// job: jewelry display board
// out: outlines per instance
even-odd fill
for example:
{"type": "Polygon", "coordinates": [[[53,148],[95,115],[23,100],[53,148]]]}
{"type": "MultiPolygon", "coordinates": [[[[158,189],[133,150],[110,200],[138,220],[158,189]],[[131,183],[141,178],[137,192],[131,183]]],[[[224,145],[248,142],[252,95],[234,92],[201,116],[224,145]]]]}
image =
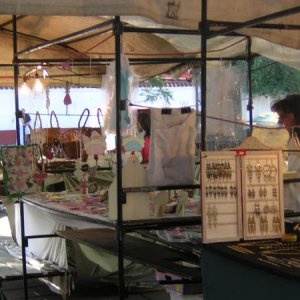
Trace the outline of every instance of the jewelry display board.
{"type": "Polygon", "coordinates": [[[222,151],[223,152],[203,152],[201,160],[201,170],[202,176],[201,180],[202,202],[202,237],[204,243],[212,242],[240,240],[242,234],[241,225],[241,212],[240,201],[237,200],[241,198],[240,193],[241,177],[237,176],[239,170],[235,153],[222,151]]]}
{"type": "Polygon", "coordinates": [[[255,239],[276,238],[281,237],[284,231],[283,183],[282,170],[282,155],[280,151],[254,151],[250,152],[248,151],[241,161],[242,162],[243,178],[243,193],[242,197],[243,201],[243,219],[244,239],[255,239]]]}
{"type": "Polygon", "coordinates": [[[244,238],[244,240],[274,238],[280,238],[284,233],[283,181],[282,174],[282,155],[281,151],[249,151],[244,150],[238,151],[203,152],[201,160],[202,232],[203,243],[207,243],[227,241],[234,241],[244,238]]]}

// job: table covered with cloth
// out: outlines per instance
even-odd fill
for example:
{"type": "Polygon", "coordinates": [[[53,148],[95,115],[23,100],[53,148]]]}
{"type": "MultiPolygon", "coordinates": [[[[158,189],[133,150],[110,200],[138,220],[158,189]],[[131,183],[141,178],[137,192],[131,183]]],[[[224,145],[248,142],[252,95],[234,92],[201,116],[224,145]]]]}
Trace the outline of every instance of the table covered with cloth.
{"type": "MultiPolygon", "coordinates": [[[[63,230],[67,228],[81,229],[90,228],[114,227],[114,223],[109,221],[107,217],[107,206],[95,196],[85,196],[84,202],[80,194],[72,193],[39,193],[30,195],[24,195],[21,200],[24,204],[25,236],[39,235],[53,233],[59,230],[63,230]]],[[[41,238],[37,239],[29,239],[27,253],[35,257],[52,261],[62,267],[75,269],[77,279],[83,281],[99,280],[113,282],[117,282],[118,278],[118,264],[117,257],[85,245],[68,241],[60,238],[41,238]]],[[[152,270],[141,265],[127,260],[124,263],[126,280],[138,280],[152,275],[152,270]]],[[[16,237],[19,245],[21,241],[20,220],[19,204],[15,205],[16,211],[15,215],[16,221],[16,237]]]]}

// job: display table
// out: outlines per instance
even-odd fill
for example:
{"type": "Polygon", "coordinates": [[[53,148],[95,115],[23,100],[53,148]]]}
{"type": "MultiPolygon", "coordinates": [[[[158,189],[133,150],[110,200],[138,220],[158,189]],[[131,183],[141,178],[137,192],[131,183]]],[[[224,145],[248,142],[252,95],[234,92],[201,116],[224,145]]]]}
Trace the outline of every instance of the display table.
{"type": "MultiPolygon", "coordinates": [[[[116,221],[109,220],[108,215],[107,206],[92,196],[82,199],[80,194],[72,194],[66,193],[54,194],[54,197],[49,197],[48,193],[41,193],[23,196],[20,200],[24,206],[24,218],[25,236],[31,236],[49,234],[68,228],[79,230],[80,229],[92,229],[109,228],[114,229],[116,225],[116,221]]],[[[36,256],[45,259],[50,259],[62,267],[68,267],[67,252],[65,240],[58,238],[41,238],[37,239],[29,239],[28,252],[32,252],[36,256]]],[[[88,247],[80,242],[79,247],[84,257],[98,266],[97,269],[101,271],[99,277],[117,278],[118,267],[116,255],[110,253],[104,253],[100,246],[96,249],[92,249],[93,245],[88,247]]],[[[180,224],[200,224],[200,217],[196,214],[191,214],[184,217],[167,216],[163,218],[158,218],[154,217],[146,220],[137,220],[123,222],[128,229],[143,228],[169,227],[180,224]]],[[[132,278],[136,278],[147,273],[146,267],[140,266],[138,267],[129,260],[125,260],[125,268],[126,274],[131,275],[132,278]]],[[[79,270],[84,271],[87,267],[86,262],[81,269],[80,265],[79,270]]],[[[95,269],[91,267],[90,272],[95,269]]],[[[21,215],[17,212],[16,216],[21,215]]],[[[19,240],[21,239],[19,233],[19,240]]]]}
{"type": "Polygon", "coordinates": [[[202,261],[201,265],[202,269],[204,299],[209,300],[222,299],[241,300],[268,300],[295,299],[299,297],[300,293],[300,243],[284,243],[279,240],[262,240],[237,243],[222,243],[206,245],[202,251],[202,261]]]}
{"type": "MultiPolygon", "coordinates": [[[[117,221],[115,220],[110,220],[108,217],[108,205],[103,202],[100,202],[98,197],[92,196],[87,196],[84,200],[79,193],[53,193],[53,198],[50,196],[52,193],[35,193],[37,194],[24,195],[21,200],[26,206],[34,207],[36,209],[47,214],[50,214],[52,219],[58,223],[68,226],[82,229],[85,228],[92,228],[102,226],[115,228],[117,221]]],[[[148,228],[158,228],[186,225],[198,225],[202,222],[199,213],[195,212],[186,212],[185,216],[179,217],[173,214],[166,214],[162,217],[149,217],[148,219],[130,220],[123,221],[124,226],[129,229],[148,228]]],[[[27,218],[25,218],[26,224],[32,221],[27,218]]]]}

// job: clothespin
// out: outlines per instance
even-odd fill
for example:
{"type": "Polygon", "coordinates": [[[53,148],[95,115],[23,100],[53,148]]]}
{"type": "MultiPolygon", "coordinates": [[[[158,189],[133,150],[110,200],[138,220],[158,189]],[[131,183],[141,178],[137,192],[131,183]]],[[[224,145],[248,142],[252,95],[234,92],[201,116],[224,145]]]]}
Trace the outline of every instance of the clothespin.
{"type": "Polygon", "coordinates": [[[169,108],[162,108],[161,113],[161,114],[170,115],[171,113],[171,109],[169,108]]]}
{"type": "Polygon", "coordinates": [[[182,107],[181,110],[181,114],[191,113],[189,112],[191,112],[191,108],[189,107],[182,107]]]}

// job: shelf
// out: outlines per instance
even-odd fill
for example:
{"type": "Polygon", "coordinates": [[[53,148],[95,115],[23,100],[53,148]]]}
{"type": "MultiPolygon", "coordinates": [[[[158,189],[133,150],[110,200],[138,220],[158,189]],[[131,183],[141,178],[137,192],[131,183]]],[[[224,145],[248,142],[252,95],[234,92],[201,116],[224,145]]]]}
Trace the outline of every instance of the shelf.
{"type": "MultiPolygon", "coordinates": [[[[10,254],[4,247],[0,247],[0,262],[1,266],[0,271],[0,285],[2,281],[18,280],[23,279],[22,260],[10,254]]],[[[65,274],[65,271],[63,270],[60,271],[56,269],[50,270],[51,269],[44,270],[46,269],[36,267],[29,263],[26,264],[27,274],[27,278],[37,278],[55,276],[61,276],[65,274]]],[[[41,265],[41,261],[37,262],[36,260],[36,265],[41,265]]]]}
{"type": "MultiPolygon", "coordinates": [[[[161,272],[165,272],[177,275],[183,278],[195,281],[201,279],[200,259],[194,255],[180,252],[158,244],[140,238],[136,238],[125,234],[124,241],[124,258],[128,259],[135,262],[150,266],[161,272]]],[[[71,230],[57,231],[56,233],[60,236],[67,239],[81,243],[88,245],[86,246],[96,247],[113,254],[117,255],[116,231],[109,229],[85,229],[81,230],[71,230]]]]}

